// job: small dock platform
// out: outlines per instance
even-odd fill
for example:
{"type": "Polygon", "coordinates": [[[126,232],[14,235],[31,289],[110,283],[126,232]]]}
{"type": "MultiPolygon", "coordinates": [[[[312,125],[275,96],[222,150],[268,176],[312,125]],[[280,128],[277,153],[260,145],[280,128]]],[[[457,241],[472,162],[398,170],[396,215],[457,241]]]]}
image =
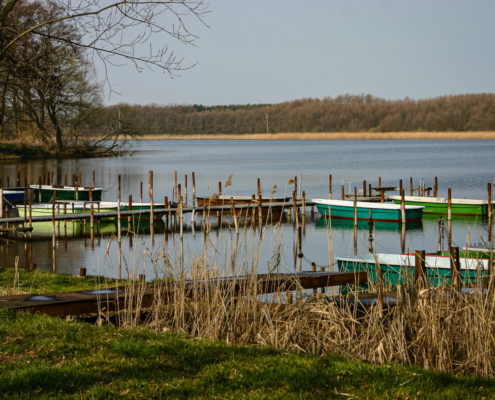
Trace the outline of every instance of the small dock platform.
{"type": "MultiPolygon", "coordinates": [[[[327,287],[347,285],[356,285],[366,283],[368,278],[366,272],[324,272],[302,271],[301,272],[289,273],[263,274],[244,277],[228,277],[194,281],[186,281],[183,287],[185,295],[190,297],[198,290],[216,290],[227,291],[232,297],[243,295],[244,288],[248,288],[251,295],[256,283],[257,294],[265,294],[290,291],[302,289],[313,289],[327,287]]],[[[45,314],[53,316],[64,317],[70,315],[81,315],[97,313],[101,310],[112,312],[125,307],[125,300],[129,298],[129,293],[126,293],[126,284],[122,286],[108,289],[100,289],[84,291],[59,293],[50,293],[38,295],[25,294],[0,297],[0,308],[45,314]]],[[[134,282],[133,298],[138,293],[142,294],[141,307],[150,307],[159,293],[162,299],[167,299],[167,294],[176,289],[170,287],[174,283],[148,284],[144,282],[134,282]]]]}

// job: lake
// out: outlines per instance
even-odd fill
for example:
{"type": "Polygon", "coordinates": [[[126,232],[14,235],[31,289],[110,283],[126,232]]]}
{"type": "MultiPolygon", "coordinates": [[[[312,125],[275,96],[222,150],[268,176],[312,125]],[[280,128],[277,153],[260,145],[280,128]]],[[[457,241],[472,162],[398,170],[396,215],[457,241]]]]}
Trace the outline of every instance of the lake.
{"type": "MultiPolygon", "coordinates": [[[[377,187],[379,176],[383,186],[398,186],[401,178],[407,196],[410,176],[417,188],[422,177],[428,186],[433,186],[434,176],[438,177],[440,197],[447,196],[447,189],[452,188],[452,198],[487,199],[487,182],[494,182],[495,172],[494,141],[395,140],[341,141],[186,141],[139,141],[131,154],[116,158],[76,159],[64,160],[0,161],[0,176],[3,184],[9,176],[12,187],[19,170],[23,176],[26,169],[30,183],[37,183],[41,174],[53,171],[63,183],[63,175],[81,174],[84,185],[92,185],[92,170],[96,172],[96,186],[104,188],[103,200],[116,201],[118,175],[122,175],[122,200],[132,194],[134,203],[139,200],[141,182],[143,182],[143,201],[148,201],[148,170],[154,173],[154,200],[162,202],[164,197],[172,198],[175,170],[184,189],[184,176],[188,174],[190,204],[192,193],[191,173],[195,171],[196,195],[203,196],[218,192],[218,182],[222,182],[223,195],[249,195],[257,193],[257,178],[261,180],[263,196],[268,198],[275,185],[275,196],[292,195],[293,185],[287,186],[288,179],[302,176],[302,186],[307,198],[328,198],[328,175],[333,175],[333,198],[340,198],[342,179],[350,180],[352,189],[362,189],[363,179],[377,187]],[[232,186],[223,187],[232,173],[232,186]]],[[[155,277],[153,260],[166,254],[173,263],[180,263],[181,256],[186,267],[206,249],[217,268],[231,268],[233,253],[240,259],[249,259],[244,268],[257,267],[260,273],[268,271],[273,264],[273,249],[280,245],[282,252],[279,270],[300,269],[294,258],[297,234],[295,222],[284,217],[279,229],[271,225],[264,226],[263,242],[258,244],[259,230],[250,226],[241,230],[237,245],[231,216],[224,216],[218,228],[216,216],[210,220],[214,228],[206,239],[201,229],[201,214],[192,223],[190,214],[185,214],[184,238],[181,245],[178,232],[163,222],[156,224],[152,239],[148,223],[141,223],[143,230],[137,237],[124,230],[122,234],[122,277],[126,275],[126,267],[139,264],[149,280],[155,277]]],[[[56,272],[78,274],[81,267],[87,268],[88,274],[103,274],[110,277],[118,276],[118,248],[111,236],[116,234],[116,223],[101,224],[101,232],[91,247],[88,225],[68,223],[66,236],[63,226],[57,231],[55,255],[52,250],[51,224],[34,224],[34,232],[25,238],[21,235],[0,237],[0,266],[13,266],[18,255],[20,268],[34,261],[39,269],[52,270],[54,265],[56,272]]],[[[333,263],[333,257],[354,255],[352,222],[334,220],[330,227],[317,211],[312,216],[307,206],[302,244],[302,269],[311,269],[310,261],[324,267],[333,263]]],[[[408,227],[406,234],[406,248],[413,250],[436,251],[438,236],[438,216],[426,216],[422,223],[408,227]]],[[[471,242],[487,238],[487,221],[477,218],[455,218],[452,227],[452,245],[465,246],[469,233],[471,242]]],[[[376,229],[375,250],[381,253],[401,253],[401,231],[393,225],[376,229]]],[[[368,254],[368,225],[359,223],[358,254],[368,254]]]]}

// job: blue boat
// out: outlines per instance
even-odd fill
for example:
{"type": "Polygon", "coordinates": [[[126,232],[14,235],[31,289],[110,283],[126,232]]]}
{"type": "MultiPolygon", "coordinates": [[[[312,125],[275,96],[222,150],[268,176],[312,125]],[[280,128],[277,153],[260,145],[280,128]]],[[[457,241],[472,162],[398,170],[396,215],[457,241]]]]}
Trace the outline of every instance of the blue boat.
{"type": "Polygon", "coordinates": [[[3,191],[3,195],[4,201],[11,202],[9,203],[14,203],[23,202],[24,200],[24,191],[14,190],[4,189],[3,191]]]}

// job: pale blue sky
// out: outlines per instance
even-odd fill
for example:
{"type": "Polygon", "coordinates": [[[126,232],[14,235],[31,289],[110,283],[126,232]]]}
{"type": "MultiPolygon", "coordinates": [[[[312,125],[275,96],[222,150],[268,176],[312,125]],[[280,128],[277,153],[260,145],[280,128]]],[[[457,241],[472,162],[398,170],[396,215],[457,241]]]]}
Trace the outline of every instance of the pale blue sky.
{"type": "Polygon", "coordinates": [[[449,94],[495,92],[495,1],[464,0],[410,0],[406,1],[378,0],[333,1],[327,0],[286,0],[272,1],[210,0],[210,12],[205,19],[210,28],[206,28],[192,19],[188,20],[188,28],[200,37],[196,43],[198,47],[185,46],[164,38],[154,38],[154,46],[166,43],[179,55],[185,56],[185,64],[199,63],[191,70],[183,72],[180,78],[171,79],[159,71],[152,72],[148,70],[139,73],[131,66],[110,69],[110,80],[121,95],[112,95],[108,103],[205,104],[276,103],[300,98],[334,96],[346,93],[356,94],[368,93],[389,99],[409,97],[416,99],[449,94]]]}

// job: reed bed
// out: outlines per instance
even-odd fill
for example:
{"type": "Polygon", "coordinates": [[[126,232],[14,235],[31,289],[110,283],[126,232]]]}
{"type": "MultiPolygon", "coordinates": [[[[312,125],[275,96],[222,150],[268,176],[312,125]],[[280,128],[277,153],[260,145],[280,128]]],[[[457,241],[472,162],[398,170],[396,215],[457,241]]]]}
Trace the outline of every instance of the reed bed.
{"type": "Polygon", "coordinates": [[[426,140],[430,139],[433,140],[446,139],[459,140],[471,139],[482,140],[491,140],[495,139],[495,132],[491,131],[468,131],[466,132],[330,132],[314,133],[310,132],[300,133],[283,133],[269,134],[265,133],[247,134],[217,134],[209,135],[201,134],[179,135],[142,135],[139,140],[426,140]]]}
{"type": "MultiPolygon", "coordinates": [[[[282,349],[322,355],[339,354],[352,359],[381,364],[390,362],[459,374],[495,377],[495,311],[494,280],[480,280],[466,293],[445,286],[433,288],[424,284],[414,285],[410,280],[397,288],[398,306],[382,310],[375,306],[368,309],[358,309],[343,301],[340,295],[331,295],[315,290],[303,290],[294,279],[290,293],[282,289],[272,294],[263,294],[263,283],[258,275],[259,249],[262,245],[264,235],[249,235],[250,228],[245,226],[242,234],[227,249],[206,239],[204,252],[190,259],[189,265],[185,265],[165,247],[154,258],[147,252],[145,257],[156,275],[155,285],[156,293],[152,303],[144,308],[140,297],[144,292],[143,283],[130,278],[124,284],[127,295],[125,305],[119,313],[119,323],[131,329],[143,323],[158,331],[174,330],[202,338],[220,339],[231,345],[271,346],[282,349]]],[[[275,281],[284,279],[280,262],[283,258],[278,241],[274,239],[280,226],[275,224],[271,245],[272,253],[267,267],[275,281]]],[[[370,285],[370,291],[378,291],[379,285],[370,285]]],[[[142,272],[142,261],[137,269],[142,272]]]]}

